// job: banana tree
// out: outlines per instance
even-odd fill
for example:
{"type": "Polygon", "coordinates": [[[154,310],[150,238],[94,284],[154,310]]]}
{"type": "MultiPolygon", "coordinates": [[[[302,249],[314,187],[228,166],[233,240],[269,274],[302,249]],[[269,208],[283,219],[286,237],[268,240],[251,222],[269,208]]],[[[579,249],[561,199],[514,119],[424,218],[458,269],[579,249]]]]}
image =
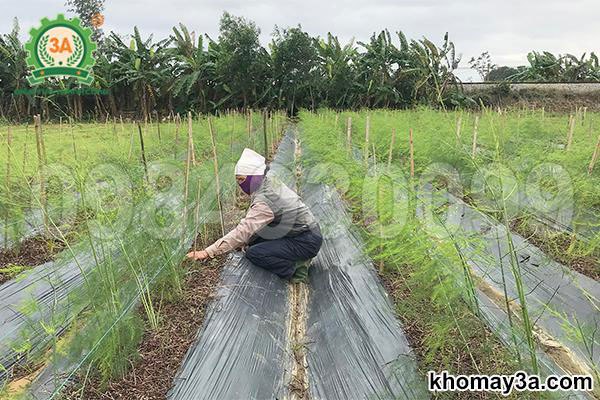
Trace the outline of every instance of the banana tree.
{"type": "Polygon", "coordinates": [[[211,89],[211,83],[215,83],[215,63],[212,59],[208,51],[204,49],[203,37],[201,35],[195,40],[195,33],[190,33],[185,25],[180,24],[178,30],[177,26],[173,28],[174,36],[172,36],[175,46],[173,50],[174,58],[177,62],[174,74],[175,78],[171,85],[172,95],[176,98],[180,97],[183,104],[198,108],[204,112],[208,111],[207,106],[208,102],[207,97],[211,89]]]}
{"type": "MultiPolygon", "coordinates": [[[[0,78],[2,94],[2,98],[5,99],[7,109],[14,107],[15,113],[19,121],[26,112],[23,100],[23,96],[15,96],[14,91],[30,87],[27,83],[26,78],[29,69],[26,62],[27,54],[22,43],[19,38],[20,30],[18,21],[15,17],[11,33],[0,36],[0,78]]],[[[29,98],[30,103],[33,100],[29,98]]]]}
{"type": "Polygon", "coordinates": [[[403,72],[411,75],[415,80],[413,94],[415,101],[420,99],[433,105],[436,104],[445,109],[445,97],[450,87],[457,85],[457,79],[454,74],[454,70],[457,68],[461,57],[456,55],[455,46],[449,39],[447,32],[444,37],[444,41],[442,46],[438,48],[435,44],[426,38],[417,41],[413,39],[410,44],[410,67],[403,72]]]}
{"type": "Polygon", "coordinates": [[[399,68],[399,50],[393,43],[389,31],[384,30],[377,35],[373,34],[369,43],[358,42],[366,51],[360,54],[356,59],[358,71],[358,82],[362,96],[362,106],[371,107],[388,107],[399,102],[400,95],[397,89],[397,76],[395,73],[399,68]]]}
{"type": "Polygon", "coordinates": [[[116,78],[114,84],[123,84],[132,89],[137,94],[143,117],[148,118],[151,111],[159,100],[159,96],[166,93],[159,90],[172,82],[172,72],[174,68],[173,56],[169,48],[171,38],[154,43],[152,34],[146,41],[142,39],[137,26],[128,47],[116,33],[111,33],[110,38],[113,45],[113,54],[116,78]]]}
{"type": "Polygon", "coordinates": [[[341,109],[340,108],[352,107],[355,97],[355,92],[349,82],[356,82],[356,70],[353,65],[353,61],[357,56],[357,51],[353,40],[341,47],[339,39],[328,32],[327,41],[320,39],[315,39],[319,46],[316,46],[318,52],[321,81],[322,86],[321,91],[324,103],[329,107],[341,109]]]}

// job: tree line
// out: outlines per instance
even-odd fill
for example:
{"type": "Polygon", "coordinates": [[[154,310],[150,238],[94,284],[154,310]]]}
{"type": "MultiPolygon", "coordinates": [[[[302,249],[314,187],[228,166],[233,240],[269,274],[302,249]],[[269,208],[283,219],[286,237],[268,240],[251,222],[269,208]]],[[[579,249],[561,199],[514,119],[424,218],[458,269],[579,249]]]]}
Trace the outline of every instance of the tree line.
{"type": "Polygon", "coordinates": [[[254,22],[224,13],[220,21],[219,37],[214,40],[207,35],[197,35],[182,24],[173,28],[170,37],[156,40],[151,36],[143,38],[136,26],[129,37],[113,32],[105,36],[94,32],[100,46],[95,53],[94,88],[107,90],[108,94],[89,95],[54,93],[48,89],[77,89],[76,82],[48,79],[35,93],[15,94],[30,88],[26,78],[29,72],[26,62],[27,54],[19,37],[19,26],[16,19],[12,33],[0,35],[0,116],[6,119],[24,119],[38,113],[48,117],[100,118],[107,115],[133,114],[139,118],[157,113],[161,115],[191,111],[207,113],[230,109],[283,109],[292,114],[301,108],[314,109],[321,107],[340,109],[354,109],[364,107],[408,107],[419,104],[441,107],[452,106],[452,98],[457,82],[454,72],[459,62],[454,45],[445,34],[440,46],[427,39],[408,40],[402,32],[391,33],[386,30],[372,35],[368,41],[343,44],[332,33],[324,37],[312,37],[299,26],[282,29],[276,27],[267,50],[259,41],[260,30],[254,22]]]}
{"type": "Polygon", "coordinates": [[[586,52],[580,58],[571,54],[555,55],[546,51],[541,52],[533,51],[527,54],[527,59],[529,64],[515,67],[499,66],[492,62],[490,54],[486,51],[476,58],[472,57],[468,64],[478,72],[483,81],[496,82],[600,82],[600,64],[598,56],[592,51],[588,57],[586,52]]]}
{"type": "MultiPolygon", "coordinates": [[[[181,24],[173,28],[171,36],[155,40],[152,35],[143,38],[136,26],[130,36],[111,32],[106,35],[95,26],[94,38],[97,42],[94,89],[102,89],[96,95],[73,91],[79,87],[74,81],[50,79],[32,90],[26,79],[29,69],[26,63],[27,54],[20,39],[20,28],[16,18],[12,32],[0,35],[0,118],[11,120],[26,120],[36,113],[48,118],[96,119],[122,115],[141,118],[187,112],[212,113],[230,109],[280,109],[294,115],[300,108],[313,109],[324,107],[338,109],[378,108],[403,108],[421,105],[443,108],[465,105],[470,101],[460,90],[455,72],[461,59],[447,33],[439,45],[426,38],[409,40],[400,30],[392,35],[387,29],[373,35],[367,40],[341,44],[338,38],[330,33],[325,37],[313,37],[299,27],[275,28],[267,49],[259,41],[260,30],[253,21],[224,13],[220,21],[219,36],[214,39],[206,35],[197,34],[181,24]]],[[[600,80],[600,69],[595,54],[588,60],[571,57],[554,57],[549,53],[534,53],[529,54],[530,66],[521,68],[515,76],[522,80],[556,80],[556,75],[569,80],[600,80]]],[[[92,26],[93,13],[88,2],[94,3],[93,12],[102,11],[103,0],[71,0],[71,11],[78,13],[85,25],[92,26]]],[[[498,68],[483,60],[479,65],[492,75],[498,68]]]]}

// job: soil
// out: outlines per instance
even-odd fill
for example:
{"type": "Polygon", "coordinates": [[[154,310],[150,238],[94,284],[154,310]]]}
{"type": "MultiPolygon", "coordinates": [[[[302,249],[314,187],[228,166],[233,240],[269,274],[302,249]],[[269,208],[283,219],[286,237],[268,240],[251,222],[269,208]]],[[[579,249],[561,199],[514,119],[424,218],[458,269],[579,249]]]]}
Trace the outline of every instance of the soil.
{"type": "Polygon", "coordinates": [[[65,229],[61,228],[61,234],[37,235],[22,241],[18,245],[13,248],[7,249],[0,248],[0,284],[4,283],[12,279],[21,272],[32,269],[51,261],[60,253],[67,248],[67,243],[72,243],[78,239],[78,235],[86,228],[86,221],[94,217],[94,213],[89,210],[81,210],[76,216],[74,221],[69,225],[65,229]],[[60,237],[65,240],[58,239],[60,237]]]}
{"type": "Polygon", "coordinates": [[[562,234],[554,234],[550,237],[539,230],[531,227],[522,219],[516,219],[511,222],[511,230],[512,230],[525,238],[555,260],[588,277],[600,282],[600,257],[594,254],[586,255],[580,255],[568,252],[568,250],[571,245],[571,239],[568,235],[562,234]]]}
{"type": "MultiPolygon", "coordinates": [[[[78,399],[83,398],[89,400],[112,399],[136,399],[153,400],[164,399],[172,386],[175,375],[203,323],[208,305],[214,297],[220,281],[220,274],[225,257],[219,257],[202,263],[198,262],[185,261],[189,269],[184,286],[184,292],[181,298],[164,305],[161,311],[161,324],[157,331],[146,330],[138,350],[139,356],[131,369],[123,378],[112,381],[104,390],[99,390],[101,386],[96,377],[86,382],[82,393],[83,376],[79,377],[80,381],[71,387],[65,397],[67,399],[78,399]]],[[[146,315],[140,308],[139,315],[146,315]]]]}
{"type": "Polygon", "coordinates": [[[0,251],[0,284],[4,283],[14,278],[17,274],[21,272],[43,264],[53,260],[55,256],[63,250],[67,246],[63,241],[56,239],[51,239],[41,236],[37,236],[26,240],[16,248],[0,251]]]}

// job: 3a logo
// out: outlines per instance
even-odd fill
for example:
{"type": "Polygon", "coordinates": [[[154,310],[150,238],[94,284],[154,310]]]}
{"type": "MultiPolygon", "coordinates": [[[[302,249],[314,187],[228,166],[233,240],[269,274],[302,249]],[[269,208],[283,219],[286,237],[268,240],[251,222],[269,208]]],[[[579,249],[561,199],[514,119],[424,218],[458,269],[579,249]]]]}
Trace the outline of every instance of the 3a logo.
{"type": "Polygon", "coordinates": [[[27,61],[29,66],[33,68],[32,73],[28,80],[31,85],[37,85],[43,82],[46,77],[75,77],[81,84],[90,85],[93,81],[92,68],[96,62],[92,54],[98,46],[91,40],[92,30],[81,26],[79,18],[65,19],[64,15],[59,14],[55,20],[43,19],[41,27],[30,31],[31,39],[25,46],[29,54],[27,61]]]}

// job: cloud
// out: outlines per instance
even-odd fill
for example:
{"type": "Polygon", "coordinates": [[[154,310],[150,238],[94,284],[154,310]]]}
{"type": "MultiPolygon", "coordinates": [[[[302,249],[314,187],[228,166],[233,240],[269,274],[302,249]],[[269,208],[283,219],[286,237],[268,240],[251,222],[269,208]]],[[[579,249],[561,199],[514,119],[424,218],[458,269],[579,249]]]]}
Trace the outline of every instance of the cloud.
{"type": "MultiPolygon", "coordinates": [[[[152,34],[158,39],[171,34],[173,26],[181,22],[198,33],[206,33],[216,39],[218,35],[218,24],[223,11],[255,21],[261,29],[261,41],[265,45],[269,42],[275,25],[282,27],[301,25],[309,34],[324,36],[330,31],[345,42],[353,38],[367,42],[372,33],[387,28],[392,34],[400,29],[409,37],[417,39],[425,36],[438,44],[446,31],[464,58],[461,67],[467,67],[467,60],[487,50],[496,64],[513,66],[525,64],[527,52],[534,50],[546,50],[556,53],[571,53],[579,56],[584,52],[599,51],[600,24],[595,19],[600,13],[600,3],[594,0],[575,0],[568,2],[561,0],[506,0],[502,1],[470,0],[445,1],[437,0],[359,0],[340,1],[306,0],[287,2],[273,0],[208,2],[188,0],[174,0],[167,2],[156,0],[106,0],[106,31],[113,30],[121,34],[130,34],[137,25],[144,36],[152,34]]],[[[13,17],[18,17],[25,33],[44,16],[50,17],[65,10],[64,0],[33,0],[18,2],[4,1],[3,12],[0,18],[0,33],[11,30],[13,17]]],[[[461,75],[473,74],[462,70],[461,75]]]]}

